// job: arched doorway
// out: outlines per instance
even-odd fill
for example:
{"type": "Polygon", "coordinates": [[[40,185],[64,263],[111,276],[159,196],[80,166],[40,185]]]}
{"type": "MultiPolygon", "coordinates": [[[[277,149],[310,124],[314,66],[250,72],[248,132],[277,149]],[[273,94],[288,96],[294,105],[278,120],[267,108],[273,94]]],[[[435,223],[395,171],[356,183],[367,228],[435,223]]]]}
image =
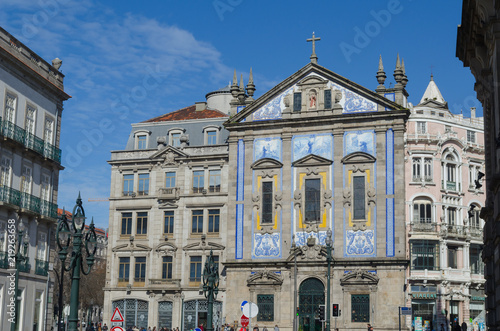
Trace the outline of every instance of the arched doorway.
{"type": "Polygon", "coordinates": [[[324,287],[323,283],[319,280],[315,278],[311,278],[303,281],[299,288],[299,331],[321,331],[321,321],[317,318],[319,305],[324,304],[325,300],[324,287]]]}

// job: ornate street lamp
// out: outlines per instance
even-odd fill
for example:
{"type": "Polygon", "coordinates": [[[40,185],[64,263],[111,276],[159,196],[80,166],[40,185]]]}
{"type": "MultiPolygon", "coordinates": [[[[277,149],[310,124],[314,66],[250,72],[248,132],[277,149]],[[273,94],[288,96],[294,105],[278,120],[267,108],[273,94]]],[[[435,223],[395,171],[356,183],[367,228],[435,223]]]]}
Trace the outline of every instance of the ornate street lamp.
{"type": "Polygon", "coordinates": [[[203,276],[203,289],[205,297],[208,301],[207,325],[206,330],[209,331],[213,331],[213,303],[217,296],[218,292],[219,280],[218,265],[214,261],[212,250],[211,249],[208,259],[205,264],[203,276]]]}
{"type": "Polygon", "coordinates": [[[330,331],[330,300],[331,292],[330,294],[331,288],[331,273],[332,251],[332,230],[328,228],[327,232],[326,243],[327,254],[326,258],[328,266],[327,277],[327,304],[326,302],[327,307],[326,312],[327,316],[326,321],[326,331],[330,331]]]}
{"type": "Polygon", "coordinates": [[[26,264],[28,263],[27,248],[28,250],[29,239],[25,226],[21,220],[18,226],[18,230],[17,251],[15,257],[15,269],[16,267],[15,276],[15,289],[14,289],[16,313],[15,318],[15,323],[11,323],[11,331],[15,331],[17,326],[19,325],[19,310],[18,286],[19,276],[19,270],[23,265],[24,269],[22,270],[26,270],[26,264]]]}
{"type": "Polygon", "coordinates": [[[93,219],[92,220],[88,230],[84,236],[83,231],[85,228],[85,213],[82,204],[82,200],[79,193],[72,215],[71,222],[71,228],[67,219],[63,216],[60,221],[57,230],[56,236],[59,249],[59,258],[61,259],[63,267],[65,271],[72,271],[71,293],[70,306],[70,313],[68,321],[68,331],[77,331],[78,317],[79,289],[80,274],[89,275],[95,259],[96,243],[97,239],[93,219]],[[73,247],[70,263],[66,268],[65,263],[71,241],[73,237],[73,247]],[[82,247],[85,243],[86,259],[87,269],[85,270],[83,263],[82,247]]]}

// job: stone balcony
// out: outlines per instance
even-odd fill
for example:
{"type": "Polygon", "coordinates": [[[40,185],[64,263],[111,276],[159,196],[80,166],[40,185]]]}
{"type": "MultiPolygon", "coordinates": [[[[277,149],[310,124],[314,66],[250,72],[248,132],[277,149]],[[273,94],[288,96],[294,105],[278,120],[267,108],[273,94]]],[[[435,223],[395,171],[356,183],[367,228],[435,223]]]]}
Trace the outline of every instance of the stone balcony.
{"type": "Polygon", "coordinates": [[[173,187],[165,188],[167,187],[163,187],[158,189],[158,194],[157,198],[160,200],[174,200],[179,199],[180,189],[177,187],[173,187]]]}
{"type": "Polygon", "coordinates": [[[452,225],[444,223],[422,222],[412,222],[408,225],[409,227],[409,235],[422,234],[427,234],[431,235],[433,234],[440,237],[445,238],[483,240],[483,231],[480,227],[457,225],[452,225]]]}

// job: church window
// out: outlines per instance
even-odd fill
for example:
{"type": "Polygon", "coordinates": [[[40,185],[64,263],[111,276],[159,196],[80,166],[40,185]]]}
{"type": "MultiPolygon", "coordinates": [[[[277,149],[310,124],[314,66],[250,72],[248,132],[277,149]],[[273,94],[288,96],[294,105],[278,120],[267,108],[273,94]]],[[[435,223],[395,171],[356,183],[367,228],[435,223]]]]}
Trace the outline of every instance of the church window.
{"type": "Polygon", "coordinates": [[[136,257],[135,260],[135,274],[134,281],[137,282],[145,282],[146,270],[146,257],[136,257]]]}
{"type": "Polygon", "coordinates": [[[305,179],[305,222],[320,222],[321,200],[321,179],[305,179]]]}
{"type": "Polygon", "coordinates": [[[365,176],[354,176],[353,179],[353,219],[364,219],[365,217],[365,176]]]}
{"type": "Polygon", "coordinates": [[[263,182],[262,185],[262,223],[272,223],[273,221],[273,182],[267,181],[269,182],[263,182]]]}
{"type": "Polygon", "coordinates": [[[417,124],[417,133],[419,134],[423,134],[427,132],[426,127],[426,122],[418,121],[417,124]]]}
{"type": "Polygon", "coordinates": [[[420,201],[415,201],[413,205],[413,222],[416,223],[432,223],[432,206],[431,201],[426,200],[420,201]]]}
{"type": "Polygon", "coordinates": [[[208,210],[208,232],[211,233],[218,233],[219,231],[220,217],[220,210],[218,209],[208,210]]]}
{"type": "Polygon", "coordinates": [[[165,211],[164,214],[164,234],[173,234],[174,230],[174,211],[165,211]]]}
{"type": "Polygon", "coordinates": [[[439,245],[437,241],[421,240],[416,241],[410,241],[411,265],[411,270],[438,270],[439,266],[439,245]]]}
{"type": "Polygon", "coordinates": [[[203,231],[203,210],[193,210],[192,213],[192,228],[191,233],[196,234],[201,234],[203,231]]]}
{"type": "Polygon", "coordinates": [[[147,212],[138,212],[137,215],[137,235],[146,235],[147,233],[147,226],[148,216],[147,212]]]}
{"type": "Polygon", "coordinates": [[[131,235],[132,223],[132,213],[122,213],[121,222],[121,235],[127,236],[125,235],[131,235]]]}
{"type": "Polygon", "coordinates": [[[331,94],[331,90],[327,89],[329,90],[324,90],[324,108],[327,109],[331,109],[332,107],[332,101],[331,94]]]}
{"type": "Polygon", "coordinates": [[[209,192],[220,192],[221,178],[221,170],[210,170],[209,173],[209,192]]]}
{"type": "Polygon", "coordinates": [[[176,173],[174,172],[167,172],[166,174],[166,178],[165,187],[168,188],[174,188],[176,184],[176,173]]]}
{"type": "Polygon", "coordinates": [[[198,171],[193,171],[193,193],[202,193],[202,192],[204,188],[204,171],[202,170],[196,170],[198,171]]]}
{"type": "Polygon", "coordinates": [[[172,279],[172,274],[173,260],[171,256],[164,256],[162,259],[162,279],[172,279]]]}
{"type": "Polygon", "coordinates": [[[293,102],[293,111],[301,111],[302,95],[299,91],[298,93],[294,93],[293,102]]]}
{"type": "Polygon", "coordinates": [[[130,257],[120,257],[119,260],[119,282],[127,282],[129,281],[130,263],[130,257]]]}
{"type": "Polygon", "coordinates": [[[258,310],[257,321],[273,321],[274,319],[274,295],[270,294],[258,294],[257,297],[257,302],[258,310]]]}
{"type": "Polygon", "coordinates": [[[202,257],[200,256],[191,256],[190,265],[190,282],[201,282],[202,268],[202,257]]]}
{"type": "Polygon", "coordinates": [[[125,196],[129,196],[133,195],[134,191],[134,175],[132,174],[125,174],[123,177],[123,195],[125,196]]]}
{"type": "Polygon", "coordinates": [[[351,295],[351,322],[362,322],[366,323],[370,321],[370,305],[369,294],[359,294],[355,295],[351,295]]]}
{"type": "Polygon", "coordinates": [[[139,187],[138,192],[139,195],[148,195],[149,193],[149,174],[139,174],[139,178],[138,183],[139,187]]]}

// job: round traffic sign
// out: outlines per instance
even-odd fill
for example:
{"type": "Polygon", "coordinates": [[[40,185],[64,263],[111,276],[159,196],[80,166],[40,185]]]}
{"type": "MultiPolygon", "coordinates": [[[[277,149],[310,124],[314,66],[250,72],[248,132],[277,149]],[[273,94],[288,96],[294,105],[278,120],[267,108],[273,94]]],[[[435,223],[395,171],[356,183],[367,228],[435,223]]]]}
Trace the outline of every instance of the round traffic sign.
{"type": "Polygon", "coordinates": [[[240,307],[243,312],[243,309],[244,305],[248,303],[249,302],[245,300],[243,301],[242,302],[240,307]]]}
{"type": "Polygon", "coordinates": [[[257,305],[255,303],[249,302],[243,306],[242,310],[244,315],[250,318],[257,316],[259,310],[257,305]]]}
{"type": "Polygon", "coordinates": [[[249,318],[244,315],[242,315],[240,321],[241,321],[241,325],[244,327],[247,327],[249,324],[249,318]]]}
{"type": "Polygon", "coordinates": [[[114,326],[116,327],[111,328],[111,331],[125,331],[122,327],[118,326],[114,326]]]}

